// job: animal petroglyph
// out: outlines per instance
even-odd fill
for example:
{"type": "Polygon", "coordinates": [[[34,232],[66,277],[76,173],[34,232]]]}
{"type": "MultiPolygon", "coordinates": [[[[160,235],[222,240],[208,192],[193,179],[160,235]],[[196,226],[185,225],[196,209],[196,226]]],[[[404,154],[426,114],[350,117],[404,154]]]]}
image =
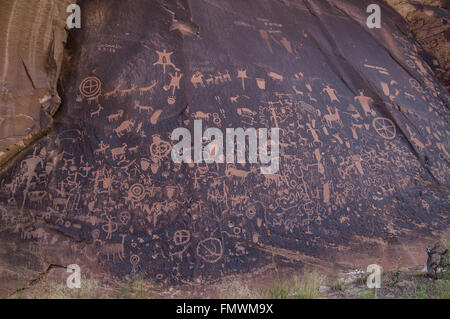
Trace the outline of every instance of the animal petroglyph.
{"type": "Polygon", "coordinates": [[[339,110],[335,107],[334,108],[334,113],[333,110],[328,106],[327,105],[328,114],[324,115],[324,117],[328,126],[331,128],[333,128],[333,123],[337,123],[342,126],[343,126],[343,123],[339,114],[339,110]]]}
{"type": "Polygon", "coordinates": [[[119,94],[122,96],[129,95],[133,93],[135,91],[136,87],[133,83],[129,89],[123,89],[119,90],[119,94]]]}
{"type": "Polygon", "coordinates": [[[110,122],[110,123],[118,120],[123,117],[124,113],[124,111],[122,110],[118,110],[117,112],[107,116],[108,122],[110,122]]]}
{"type": "Polygon", "coordinates": [[[140,113],[142,112],[140,111],[151,112],[155,109],[151,106],[146,106],[140,105],[140,102],[139,101],[135,101],[134,108],[138,110],[139,114],[140,113]]]}
{"type": "Polygon", "coordinates": [[[107,257],[108,262],[109,261],[111,257],[114,262],[116,257],[117,258],[122,261],[125,257],[125,239],[127,235],[125,234],[120,234],[121,239],[122,239],[120,243],[115,243],[103,244],[105,245],[100,248],[99,254],[101,253],[107,256],[107,257]]]}
{"type": "Polygon", "coordinates": [[[194,73],[191,78],[191,83],[195,86],[193,87],[198,88],[199,86],[204,88],[205,86],[203,79],[203,74],[200,72],[198,71],[194,73]]]}
{"type": "Polygon", "coordinates": [[[99,103],[98,108],[98,109],[90,113],[90,116],[92,117],[96,116],[99,116],[101,111],[103,110],[103,108],[99,103]]]}
{"type": "Polygon", "coordinates": [[[123,143],[121,147],[114,148],[110,150],[113,160],[114,160],[121,159],[119,160],[125,159],[126,150],[127,148],[127,144],[123,143]]]}
{"type": "Polygon", "coordinates": [[[140,95],[142,96],[144,93],[149,92],[153,92],[155,87],[156,87],[157,83],[158,82],[154,80],[149,86],[145,87],[139,88],[140,95]]]}
{"type": "Polygon", "coordinates": [[[117,96],[118,92],[119,94],[120,85],[119,85],[116,87],[111,91],[104,93],[104,96],[107,101],[111,96],[117,96]]]}
{"type": "Polygon", "coordinates": [[[135,121],[133,120],[128,120],[124,121],[116,128],[114,130],[118,137],[122,137],[126,132],[130,133],[133,128],[135,124],[135,121]]]}

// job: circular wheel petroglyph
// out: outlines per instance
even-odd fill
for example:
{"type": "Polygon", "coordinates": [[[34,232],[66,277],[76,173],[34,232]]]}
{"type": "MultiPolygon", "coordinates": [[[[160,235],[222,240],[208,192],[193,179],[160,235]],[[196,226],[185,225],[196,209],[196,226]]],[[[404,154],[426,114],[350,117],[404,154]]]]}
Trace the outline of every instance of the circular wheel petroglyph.
{"type": "Polygon", "coordinates": [[[176,245],[183,245],[189,242],[190,240],[190,232],[187,230],[177,230],[174,235],[173,238],[174,241],[176,245]]]}
{"type": "Polygon", "coordinates": [[[204,240],[199,243],[197,247],[197,254],[205,261],[209,263],[214,263],[218,261],[222,256],[223,254],[223,250],[221,241],[219,239],[211,237],[204,240]]]}
{"type": "Polygon", "coordinates": [[[386,139],[391,139],[395,138],[396,134],[396,128],[394,123],[389,119],[383,117],[379,117],[374,119],[372,124],[377,133],[382,137],[386,139]]]}
{"type": "Polygon", "coordinates": [[[161,140],[154,143],[150,146],[150,152],[152,156],[158,158],[162,158],[166,156],[170,152],[171,148],[171,144],[166,141],[161,140]]]}
{"type": "Polygon", "coordinates": [[[142,200],[145,195],[145,189],[143,185],[141,184],[135,184],[131,186],[129,190],[129,193],[133,199],[138,200],[142,200]]]}
{"type": "Polygon", "coordinates": [[[80,92],[83,96],[87,98],[91,98],[95,97],[99,95],[101,90],[101,81],[96,77],[88,77],[82,80],[79,88],[80,92]]]}

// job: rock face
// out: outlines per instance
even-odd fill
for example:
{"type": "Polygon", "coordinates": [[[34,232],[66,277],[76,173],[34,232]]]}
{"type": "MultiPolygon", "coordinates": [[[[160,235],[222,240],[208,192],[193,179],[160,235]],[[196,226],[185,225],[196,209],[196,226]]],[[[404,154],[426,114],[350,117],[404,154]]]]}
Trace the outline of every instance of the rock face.
{"type": "Polygon", "coordinates": [[[413,34],[418,43],[428,52],[423,54],[435,72],[438,78],[445,88],[450,92],[450,23],[450,7],[448,1],[433,0],[415,1],[393,0],[386,0],[392,7],[398,11],[407,22],[407,27],[413,34]]]}
{"type": "Polygon", "coordinates": [[[0,136],[0,165],[4,164],[13,156],[41,136],[50,128],[53,116],[59,106],[60,102],[56,89],[56,83],[59,76],[63,55],[63,48],[66,37],[65,24],[66,7],[70,0],[45,0],[35,1],[5,0],[0,3],[0,136]]]}
{"type": "MultiPolygon", "coordinates": [[[[63,100],[52,132],[22,154],[1,177],[0,200],[0,253],[2,282],[14,282],[19,266],[42,273],[51,265],[79,264],[83,272],[101,272],[120,277],[139,272],[159,284],[204,283],[232,274],[258,272],[285,262],[311,263],[325,267],[335,264],[384,263],[397,258],[392,247],[406,247],[436,235],[448,227],[449,143],[448,93],[442,88],[412,40],[401,31],[402,19],[383,2],[383,28],[368,30],[366,8],[358,1],[284,1],[262,0],[256,5],[236,0],[186,1],[120,1],[102,0],[81,2],[82,28],[70,32],[59,92],[63,100]],[[202,129],[215,128],[226,137],[226,128],[279,129],[279,168],[271,174],[262,174],[260,158],[265,144],[258,143],[257,163],[174,163],[170,153],[177,141],[171,141],[171,133],[178,128],[187,128],[196,142],[206,146],[211,142],[198,136],[195,120],[202,120],[202,129]]],[[[408,261],[420,256],[418,251],[402,252],[408,261]]],[[[275,141],[275,129],[269,138],[275,141]]]]}

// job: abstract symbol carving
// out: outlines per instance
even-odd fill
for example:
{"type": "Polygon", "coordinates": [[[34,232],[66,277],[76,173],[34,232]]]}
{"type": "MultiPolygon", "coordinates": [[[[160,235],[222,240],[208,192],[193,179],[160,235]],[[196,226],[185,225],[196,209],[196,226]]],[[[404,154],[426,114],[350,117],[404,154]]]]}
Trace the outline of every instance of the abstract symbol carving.
{"type": "Polygon", "coordinates": [[[90,98],[96,97],[100,94],[101,88],[101,81],[96,77],[86,77],[81,83],[79,87],[79,90],[81,94],[85,97],[90,98]]]}
{"type": "Polygon", "coordinates": [[[248,77],[247,74],[247,70],[245,69],[238,69],[237,79],[238,78],[240,78],[242,83],[242,87],[245,91],[245,79],[249,78],[248,77]]]}
{"type": "Polygon", "coordinates": [[[140,259],[141,258],[137,255],[134,254],[130,256],[130,263],[134,266],[135,266],[139,263],[140,259]]]}
{"type": "Polygon", "coordinates": [[[246,215],[248,219],[253,219],[256,214],[256,207],[252,204],[251,204],[247,207],[246,211],[246,215]]]}
{"type": "Polygon", "coordinates": [[[210,237],[200,242],[197,247],[197,252],[198,256],[202,258],[205,261],[209,263],[214,263],[218,261],[222,256],[223,255],[223,251],[222,244],[220,240],[216,238],[210,237]]]}
{"type": "Polygon", "coordinates": [[[131,186],[129,190],[129,194],[133,199],[138,201],[143,199],[145,196],[145,190],[143,185],[139,184],[135,184],[131,186]]]}
{"type": "Polygon", "coordinates": [[[151,145],[150,148],[150,152],[152,156],[152,157],[161,158],[165,157],[170,151],[171,149],[171,144],[168,142],[163,140],[157,135],[154,136],[154,141],[151,145]]]}
{"type": "Polygon", "coordinates": [[[416,89],[418,92],[423,93],[424,91],[422,87],[418,81],[412,78],[408,80],[410,81],[409,82],[412,88],[416,89]]]}
{"type": "Polygon", "coordinates": [[[119,219],[124,225],[128,224],[129,221],[131,217],[130,213],[128,211],[124,211],[119,214],[119,219]]]}
{"type": "Polygon", "coordinates": [[[174,234],[173,239],[176,245],[183,245],[190,241],[190,232],[187,230],[177,230],[174,234]]]}
{"type": "Polygon", "coordinates": [[[373,120],[372,124],[377,133],[382,137],[386,139],[391,139],[395,138],[396,134],[396,128],[394,123],[390,120],[386,118],[382,117],[378,117],[373,120]]]}
{"type": "Polygon", "coordinates": [[[116,232],[118,229],[118,225],[112,221],[116,218],[109,216],[106,217],[108,221],[106,224],[102,225],[102,229],[107,233],[106,239],[111,239],[112,237],[112,233],[116,232]]]}

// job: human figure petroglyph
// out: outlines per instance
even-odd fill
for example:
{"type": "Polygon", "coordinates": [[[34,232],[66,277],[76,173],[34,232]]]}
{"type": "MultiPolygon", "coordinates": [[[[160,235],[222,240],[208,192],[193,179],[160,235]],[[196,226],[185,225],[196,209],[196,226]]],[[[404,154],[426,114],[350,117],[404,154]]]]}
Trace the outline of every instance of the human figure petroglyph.
{"type": "Polygon", "coordinates": [[[359,91],[360,95],[359,96],[355,96],[354,99],[354,100],[359,102],[363,110],[366,117],[369,115],[375,116],[376,114],[377,113],[373,110],[372,109],[369,103],[373,102],[373,99],[364,95],[364,91],[362,90],[359,91]]]}
{"type": "Polygon", "coordinates": [[[320,143],[321,145],[321,142],[317,133],[318,131],[319,130],[315,128],[315,122],[311,123],[306,123],[307,129],[308,127],[307,131],[310,132],[313,138],[315,143],[320,143]]]}
{"type": "Polygon", "coordinates": [[[180,89],[180,81],[183,76],[183,73],[176,72],[174,73],[170,73],[169,75],[171,79],[169,85],[164,86],[163,89],[166,91],[172,89],[172,95],[174,95],[176,89],[180,89]]]}
{"type": "Polygon", "coordinates": [[[105,155],[106,150],[110,147],[110,145],[105,143],[102,141],[100,141],[99,148],[95,149],[94,152],[95,155],[101,155],[99,154],[105,155]]]}
{"type": "Polygon", "coordinates": [[[165,48],[163,51],[156,51],[158,56],[158,60],[154,63],[153,62],[154,67],[156,65],[162,65],[163,67],[163,74],[167,73],[166,72],[167,66],[173,67],[172,68],[176,71],[181,71],[172,63],[171,58],[171,57],[174,52],[167,52],[165,48]]]}
{"type": "Polygon", "coordinates": [[[333,102],[340,102],[336,94],[338,92],[329,85],[328,85],[320,92],[323,93],[323,92],[327,93],[332,103],[333,102]]]}

